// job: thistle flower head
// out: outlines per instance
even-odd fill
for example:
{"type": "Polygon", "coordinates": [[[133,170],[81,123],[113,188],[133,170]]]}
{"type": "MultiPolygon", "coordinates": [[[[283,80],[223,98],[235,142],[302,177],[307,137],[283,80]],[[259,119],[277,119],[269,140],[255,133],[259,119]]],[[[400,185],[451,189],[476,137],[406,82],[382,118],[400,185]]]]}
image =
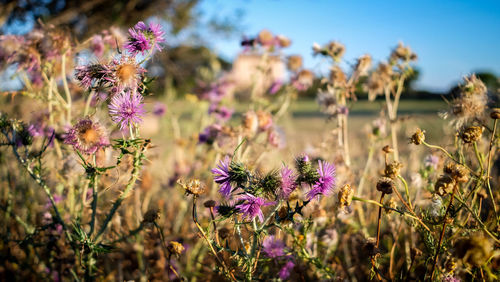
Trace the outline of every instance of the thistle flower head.
{"type": "Polygon", "coordinates": [[[297,185],[296,181],[296,177],[291,169],[290,169],[285,165],[284,164],[280,171],[281,179],[281,189],[279,195],[282,199],[288,199],[291,193],[296,189],[297,185]]]}
{"type": "Polygon", "coordinates": [[[319,160],[318,162],[319,168],[318,166],[317,172],[319,175],[319,179],[313,184],[313,188],[306,194],[307,200],[311,200],[316,196],[323,195],[327,195],[332,192],[335,185],[335,166],[327,162],[319,160]]]}
{"type": "Polygon", "coordinates": [[[348,184],[346,184],[339,189],[338,198],[339,204],[341,208],[346,208],[351,205],[352,199],[352,198],[354,195],[354,189],[348,184]]]}
{"type": "Polygon", "coordinates": [[[261,209],[263,206],[267,206],[273,204],[272,202],[266,202],[265,199],[249,194],[242,195],[238,200],[243,203],[236,205],[236,209],[246,218],[253,220],[257,216],[262,223],[264,221],[264,217],[261,209]]]}
{"type": "Polygon", "coordinates": [[[116,95],[112,98],[110,103],[108,107],[112,120],[116,123],[120,125],[120,130],[130,126],[136,125],[142,122],[142,118],[145,113],[143,102],[143,96],[136,92],[131,93],[130,91],[126,91],[116,95]]]}
{"type": "Polygon", "coordinates": [[[417,145],[418,145],[422,144],[425,140],[425,132],[418,128],[413,135],[412,135],[410,139],[410,143],[417,145]]]}
{"type": "Polygon", "coordinates": [[[117,88],[116,91],[118,93],[128,88],[135,92],[140,82],[142,77],[146,70],[136,63],[135,57],[123,56],[121,58],[113,60],[109,65],[111,71],[109,76],[105,77],[113,86],[117,88]]]}
{"type": "Polygon", "coordinates": [[[178,179],[177,182],[180,185],[184,188],[186,194],[199,195],[203,194],[206,190],[206,185],[198,179],[192,179],[185,183],[182,179],[178,179]]]}
{"type": "Polygon", "coordinates": [[[266,255],[267,257],[272,258],[277,258],[283,256],[284,256],[285,252],[284,253],[285,245],[283,241],[278,239],[274,236],[273,235],[265,238],[263,243],[262,245],[263,249],[262,250],[266,255]]]}
{"type": "Polygon", "coordinates": [[[109,76],[111,72],[107,65],[103,64],[90,64],[88,65],[77,66],[75,69],[76,70],[75,77],[79,82],[81,86],[87,89],[91,88],[94,84],[99,82],[109,76]]]}
{"type": "Polygon", "coordinates": [[[140,21],[134,27],[129,29],[129,37],[124,47],[133,55],[135,55],[138,53],[144,54],[146,52],[153,52],[155,49],[160,52],[162,48],[159,43],[165,43],[164,34],[160,25],[156,23],[151,23],[147,26],[144,22],[140,21]]]}
{"type": "Polygon", "coordinates": [[[302,67],[303,61],[301,56],[299,55],[292,55],[288,57],[287,62],[287,68],[291,71],[297,71],[302,67]]]}
{"type": "Polygon", "coordinates": [[[473,143],[481,139],[481,138],[484,128],[480,126],[471,126],[466,128],[461,132],[460,137],[463,141],[465,143],[469,143],[467,144],[473,143]]]}
{"type": "Polygon", "coordinates": [[[397,161],[393,161],[393,162],[386,165],[384,172],[385,176],[393,179],[397,177],[400,173],[400,169],[401,169],[403,165],[399,162],[397,161]]]}
{"type": "Polygon", "coordinates": [[[85,154],[91,154],[95,153],[99,149],[105,147],[109,145],[109,140],[104,128],[97,122],[95,122],[88,118],[86,118],[81,120],[72,127],[67,133],[64,142],[71,145],[77,150],[85,154]]]}
{"type": "Polygon", "coordinates": [[[219,193],[221,193],[225,198],[229,198],[229,194],[230,195],[233,188],[231,185],[231,180],[229,172],[230,159],[227,155],[224,160],[220,160],[219,165],[215,168],[211,170],[211,171],[214,176],[214,181],[218,184],[220,185],[219,193]]]}
{"type": "Polygon", "coordinates": [[[295,267],[295,263],[291,260],[288,260],[285,265],[281,268],[279,272],[279,276],[281,280],[286,280],[290,275],[291,270],[295,267]]]}

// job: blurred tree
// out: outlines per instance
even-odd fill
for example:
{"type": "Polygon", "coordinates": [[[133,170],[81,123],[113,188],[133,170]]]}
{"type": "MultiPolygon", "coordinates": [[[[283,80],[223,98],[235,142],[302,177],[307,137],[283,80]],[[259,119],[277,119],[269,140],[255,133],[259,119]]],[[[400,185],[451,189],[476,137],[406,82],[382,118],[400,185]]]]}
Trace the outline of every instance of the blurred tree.
{"type": "Polygon", "coordinates": [[[159,16],[171,24],[171,32],[175,34],[190,24],[193,19],[193,9],[199,1],[195,0],[136,0],[132,1],[124,0],[107,1],[103,0],[74,1],[56,0],[26,0],[18,1],[0,0],[0,24],[4,32],[8,30],[16,33],[20,30],[29,30],[39,18],[44,23],[70,28],[77,37],[81,38],[99,31],[104,27],[113,25],[132,26],[139,21],[152,16],[159,16]],[[29,25],[24,27],[21,25],[29,25]]]}

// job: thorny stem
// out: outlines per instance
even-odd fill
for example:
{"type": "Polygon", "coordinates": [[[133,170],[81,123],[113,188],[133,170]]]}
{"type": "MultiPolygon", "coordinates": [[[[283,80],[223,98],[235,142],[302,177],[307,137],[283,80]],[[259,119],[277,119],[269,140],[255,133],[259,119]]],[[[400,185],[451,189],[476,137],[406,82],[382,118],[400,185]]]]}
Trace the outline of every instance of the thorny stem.
{"type": "Polygon", "coordinates": [[[380,232],[381,218],[382,213],[383,199],[385,195],[385,194],[383,191],[380,198],[380,204],[378,214],[377,227],[376,244],[377,249],[379,245],[380,236],[380,232]]]}
{"type": "Polygon", "coordinates": [[[446,228],[447,222],[447,217],[452,205],[458,186],[455,184],[453,188],[453,191],[451,196],[450,201],[444,215],[443,221],[443,225],[441,233],[436,250],[436,252],[433,261],[431,275],[431,280],[433,280],[436,266],[442,242],[446,228]]]}
{"type": "Polygon", "coordinates": [[[133,160],[133,169],[131,173],[131,176],[122,194],[118,197],[114,203],[103,224],[100,229],[95,238],[96,241],[104,232],[119,207],[124,200],[129,194],[132,190],[135,185],[135,183],[139,176],[141,165],[142,155],[146,149],[146,147],[144,144],[141,149],[137,148],[136,149],[133,160]]]}
{"type": "Polygon", "coordinates": [[[193,194],[193,204],[192,215],[193,221],[195,224],[201,235],[207,243],[211,251],[215,257],[217,262],[221,265],[225,273],[229,275],[232,280],[236,281],[235,277],[233,275],[227,268],[224,262],[224,261],[221,260],[217,254],[217,253],[212,244],[197,219],[196,210],[196,204],[197,196],[193,194]]]}
{"type": "MultiPolygon", "coordinates": [[[[92,208],[92,215],[90,225],[90,230],[88,236],[90,237],[94,231],[95,224],[97,211],[98,192],[97,190],[98,188],[97,173],[98,172],[94,171],[91,176],[89,186],[92,186],[93,191],[92,208]]],[[[95,160],[95,153],[93,156],[94,163],[94,167],[96,165],[95,160]]]]}
{"type": "Polygon", "coordinates": [[[492,190],[491,187],[490,180],[491,162],[493,154],[492,148],[494,147],[494,141],[496,137],[495,135],[496,133],[497,121],[499,120],[495,119],[494,121],[493,130],[491,136],[489,145],[489,149],[487,159],[487,169],[486,173],[488,192],[490,197],[493,204],[494,211],[497,224],[497,228],[499,224],[499,219],[497,209],[496,202],[493,196],[492,190]]]}
{"type": "Polygon", "coordinates": [[[430,232],[431,231],[415,213],[412,208],[403,198],[397,189],[393,189],[397,196],[404,205],[409,211],[424,228],[430,232]]]}
{"type": "Polygon", "coordinates": [[[216,221],[215,223],[214,208],[212,207],[210,207],[210,212],[211,218],[213,225],[213,232],[215,233],[215,237],[217,245],[220,245],[219,237],[218,235],[216,221]]]}

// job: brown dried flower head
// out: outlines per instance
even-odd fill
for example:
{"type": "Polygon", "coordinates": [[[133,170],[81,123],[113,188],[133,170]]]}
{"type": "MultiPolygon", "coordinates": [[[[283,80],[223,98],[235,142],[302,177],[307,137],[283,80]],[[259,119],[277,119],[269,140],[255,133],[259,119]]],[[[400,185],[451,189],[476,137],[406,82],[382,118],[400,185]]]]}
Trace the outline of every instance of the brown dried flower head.
{"type": "Polygon", "coordinates": [[[467,182],[469,179],[469,172],[465,166],[458,164],[453,163],[449,163],[444,166],[443,171],[455,180],[455,181],[463,183],[467,182]]]}
{"type": "Polygon", "coordinates": [[[410,139],[410,143],[417,145],[418,145],[422,144],[425,140],[425,131],[422,130],[418,128],[415,132],[411,137],[410,139]]]}
{"type": "Polygon", "coordinates": [[[408,46],[405,46],[400,42],[396,48],[395,48],[391,54],[391,61],[395,61],[399,60],[407,62],[412,61],[416,61],[417,59],[417,55],[410,50],[412,49],[408,46]]]}
{"type": "Polygon", "coordinates": [[[462,132],[460,136],[464,143],[468,143],[468,144],[476,142],[481,138],[484,128],[479,126],[471,126],[462,131],[462,132]]]}
{"type": "Polygon", "coordinates": [[[403,164],[397,161],[393,161],[393,162],[386,165],[384,172],[385,176],[390,178],[395,179],[400,173],[400,169],[402,168],[403,164]]]}
{"type": "Polygon", "coordinates": [[[338,66],[337,65],[333,67],[332,67],[330,71],[330,80],[333,85],[333,87],[338,88],[345,87],[347,83],[347,78],[345,74],[342,69],[338,66]]]}
{"type": "Polygon", "coordinates": [[[217,202],[213,200],[208,200],[204,202],[204,206],[207,208],[212,208],[216,206],[217,202]]]}
{"type": "Polygon", "coordinates": [[[456,183],[454,179],[453,179],[450,175],[446,174],[439,177],[434,186],[436,194],[443,196],[451,192],[453,189],[456,183]]]}
{"type": "Polygon", "coordinates": [[[355,68],[355,71],[359,76],[366,75],[366,74],[372,63],[372,59],[370,55],[366,54],[358,58],[357,61],[355,68]]]}
{"type": "Polygon", "coordinates": [[[383,152],[387,154],[393,153],[394,151],[389,145],[385,145],[382,149],[383,152]]]}
{"type": "Polygon", "coordinates": [[[170,254],[178,256],[185,250],[184,246],[180,243],[175,241],[170,241],[167,247],[167,248],[170,253],[170,254]]]}
{"type": "Polygon", "coordinates": [[[490,114],[490,117],[493,119],[500,119],[500,108],[493,108],[490,114]]]}
{"type": "Polygon", "coordinates": [[[471,77],[465,77],[463,83],[459,86],[460,90],[459,97],[453,100],[450,104],[449,114],[453,116],[452,124],[454,124],[456,128],[459,128],[473,120],[483,120],[488,100],[487,89],[483,82],[474,75],[469,76],[471,77]]]}
{"type": "Polygon", "coordinates": [[[277,35],[276,38],[278,43],[281,48],[286,48],[290,46],[291,44],[291,40],[287,37],[283,35],[277,35]]]}
{"type": "Polygon", "coordinates": [[[274,40],[274,36],[273,35],[269,30],[264,29],[259,32],[258,37],[257,37],[259,42],[263,45],[271,45],[274,40]]]}
{"type": "Polygon", "coordinates": [[[332,58],[336,61],[338,62],[341,59],[345,52],[345,47],[342,43],[335,41],[331,41],[333,42],[328,43],[327,48],[326,46],[327,51],[332,58]]]}
{"type": "Polygon", "coordinates": [[[394,189],[396,188],[395,185],[394,181],[391,178],[387,177],[380,177],[376,185],[376,189],[381,192],[387,194],[392,194],[394,189]]]}
{"type": "Polygon", "coordinates": [[[338,194],[338,198],[339,204],[341,208],[344,208],[349,207],[352,201],[352,197],[354,196],[354,190],[349,184],[345,184],[345,185],[341,187],[338,194]]]}
{"type": "Polygon", "coordinates": [[[197,179],[192,179],[185,183],[182,179],[178,179],[177,182],[180,185],[185,189],[186,194],[199,195],[203,194],[204,193],[206,189],[206,185],[199,180],[197,179]]]}
{"type": "Polygon", "coordinates": [[[144,214],[143,221],[145,223],[152,223],[156,221],[156,220],[160,218],[160,213],[159,209],[155,208],[151,209],[150,209],[144,214]]]}
{"type": "Polygon", "coordinates": [[[302,57],[299,55],[292,55],[288,57],[287,62],[287,66],[290,71],[297,71],[302,67],[303,61],[302,57]]]}

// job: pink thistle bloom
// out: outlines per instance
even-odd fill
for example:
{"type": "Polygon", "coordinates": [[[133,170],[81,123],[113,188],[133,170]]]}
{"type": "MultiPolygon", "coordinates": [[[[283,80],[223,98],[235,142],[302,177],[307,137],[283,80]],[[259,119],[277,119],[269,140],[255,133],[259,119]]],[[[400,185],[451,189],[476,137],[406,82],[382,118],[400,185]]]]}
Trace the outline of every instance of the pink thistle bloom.
{"type": "Polygon", "coordinates": [[[283,280],[287,279],[290,275],[290,271],[294,268],[295,264],[294,262],[290,260],[285,264],[279,272],[279,276],[281,280],[283,280]]]}
{"type": "Polygon", "coordinates": [[[143,54],[149,51],[154,51],[153,48],[159,51],[163,48],[158,44],[165,42],[164,33],[161,29],[160,25],[156,23],[151,23],[147,26],[144,22],[140,21],[134,27],[129,29],[129,38],[124,47],[133,55],[139,53],[143,54]]]}
{"type": "Polygon", "coordinates": [[[281,176],[281,190],[280,197],[284,199],[288,199],[291,193],[295,190],[297,186],[296,181],[296,177],[291,169],[284,165],[281,170],[280,172],[281,176]]]}
{"type": "Polygon", "coordinates": [[[104,129],[98,122],[94,122],[90,119],[86,118],[81,120],[71,128],[69,130],[66,135],[64,142],[65,144],[73,145],[74,149],[79,151],[85,154],[93,154],[99,149],[110,145],[108,137],[104,129]]]}
{"type": "Polygon", "coordinates": [[[109,108],[109,112],[113,121],[120,124],[120,129],[122,130],[128,126],[134,125],[142,122],[141,118],[145,113],[145,111],[142,103],[143,101],[143,96],[136,92],[131,93],[128,91],[116,95],[112,98],[110,103],[108,107],[109,108]]]}
{"type": "Polygon", "coordinates": [[[275,258],[279,257],[284,256],[285,252],[284,251],[285,245],[283,241],[278,239],[273,236],[268,236],[264,241],[262,245],[263,249],[262,249],[266,256],[271,258],[275,258]]]}
{"type": "Polygon", "coordinates": [[[219,165],[215,168],[211,170],[211,171],[214,176],[214,181],[219,184],[220,184],[220,187],[219,192],[226,198],[228,198],[232,190],[231,182],[229,172],[229,168],[230,160],[228,156],[226,156],[223,162],[221,159],[219,165]]]}
{"type": "Polygon", "coordinates": [[[274,203],[272,202],[265,202],[265,199],[251,195],[252,194],[247,194],[242,196],[237,200],[241,201],[245,201],[243,203],[236,205],[236,209],[244,215],[242,216],[251,219],[252,221],[255,217],[259,217],[260,222],[264,222],[264,217],[262,212],[261,207],[271,205],[274,203]]]}
{"type": "Polygon", "coordinates": [[[335,185],[335,166],[327,162],[318,161],[320,167],[316,170],[320,176],[317,182],[313,185],[313,189],[310,190],[307,194],[307,200],[311,200],[316,196],[330,194],[333,189],[335,185]]]}

